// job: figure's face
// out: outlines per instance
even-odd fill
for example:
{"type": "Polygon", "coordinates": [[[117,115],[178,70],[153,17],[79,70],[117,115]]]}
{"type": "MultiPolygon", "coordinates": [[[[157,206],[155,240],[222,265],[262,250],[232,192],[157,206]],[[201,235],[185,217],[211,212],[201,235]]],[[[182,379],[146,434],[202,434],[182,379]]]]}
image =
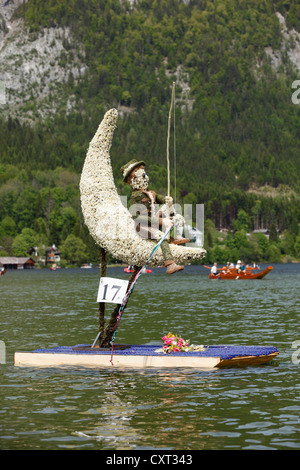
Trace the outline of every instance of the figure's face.
{"type": "Polygon", "coordinates": [[[145,170],[145,167],[141,166],[134,171],[129,182],[130,186],[134,189],[139,189],[146,190],[148,187],[149,178],[145,170]]]}

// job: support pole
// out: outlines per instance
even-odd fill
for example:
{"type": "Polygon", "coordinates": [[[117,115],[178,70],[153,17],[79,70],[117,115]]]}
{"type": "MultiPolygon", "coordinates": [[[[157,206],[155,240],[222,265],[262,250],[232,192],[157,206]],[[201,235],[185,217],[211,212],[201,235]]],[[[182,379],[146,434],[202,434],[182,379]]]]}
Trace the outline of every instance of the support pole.
{"type": "MultiPolygon", "coordinates": [[[[105,302],[99,302],[99,327],[98,334],[95,341],[94,340],[93,347],[94,347],[99,337],[99,344],[100,346],[104,338],[105,326],[105,302]]],[[[100,277],[105,277],[107,268],[106,253],[105,249],[101,247],[100,250],[100,261],[101,265],[100,272],[100,277]]]]}
{"type": "Polygon", "coordinates": [[[172,90],[171,103],[169,112],[168,123],[168,127],[167,146],[167,165],[168,181],[167,192],[167,196],[170,196],[170,169],[169,150],[170,130],[171,121],[172,111],[175,93],[175,82],[173,82],[172,90]]]}
{"type": "MultiPolygon", "coordinates": [[[[102,340],[100,346],[103,347],[111,347],[111,342],[117,324],[119,311],[121,305],[117,304],[113,312],[112,312],[110,320],[105,332],[104,338],[102,340]]],[[[134,266],[134,270],[132,274],[129,279],[128,287],[127,288],[127,292],[129,291],[134,280],[138,272],[141,268],[136,266],[134,266]]],[[[125,306],[124,309],[125,311],[125,306]]]]}

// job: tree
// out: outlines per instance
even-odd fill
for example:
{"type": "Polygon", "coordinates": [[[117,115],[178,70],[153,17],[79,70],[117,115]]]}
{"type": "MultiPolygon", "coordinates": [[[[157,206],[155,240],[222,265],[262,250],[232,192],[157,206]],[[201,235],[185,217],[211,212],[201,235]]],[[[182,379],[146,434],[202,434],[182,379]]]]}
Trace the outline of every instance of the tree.
{"type": "Polygon", "coordinates": [[[296,238],[296,240],[294,246],[295,253],[298,258],[300,258],[300,236],[299,234],[296,238]]]}
{"type": "Polygon", "coordinates": [[[270,243],[277,243],[279,239],[275,223],[273,223],[270,225],[269,232],[269,239],[270,243]]]}
{"type": "Polygon", "coordinates": [[[239,209],[237,219],[233,221],[233,227],[235,231],[238,231],[243,230],[247,232],[249,231],[250,227],[250,223],[248,214],[243,209],[239,209]]]}
{"type": "Polygon", "coordinates": [[[1,222],[1,230],[5,236],[15,236],[16,234],[16,224],[14,220],[10,216],[6,216],[1,222]]]}
{"type": "Polygon", "coordinates": [[[235,247],[239,250],[242,247],[247,247],[249,243],[247,239],[245,229],[244,231],[243,229],[236,232],[235,233],[233,237],[233,243],[235,247]]]}
{"type": "Polygon", "coordinates": [[[65,238],[73,231],[74,227],[78,221],[78,218],[75,209],[72,207],[66,207],[61,210],[62,229],[62,237],[65,238]]]}
{"type": "Polygon", "coordinates": [[[87,255],[87,248],[83,241],[79,238],[74,235],[70,234],[62,244],[60,247],[60,249],[63,258],[71,264],[79,266],[81,264],[86,261],[87,255]]]}
{"type": "Polygon", "coordinates": [[[270,244],[270,245],[266,251],[265,255],[265,259],[270,262],[280,262],[281,260],[281,253],[279,247],[274,244],[270,244]]]}
{"type": "Polygon", "coordinates": [[[20,234],[16,236],[12,244],[12,247],[13,255],[18,257],[23,256],[28,256],[28,250],[32,247],[34,247],[38,245],[38,236],[36,232],[32,229],[28,228],[24,228],[20,234]]]}
{"type": "Polygon", "coordinates": [[[262,233],[257,233],[259,234],[255,234],[255,236],[257,240],[258,245],[261,251],[263,258],[265,254],[270,245],[268,238],[262,233]]]}
{"type": "Polygon", "coordinates": [[[32,227],[36,216],[36,207],[38,195],[38,192],[29,187],[22,191],[20,195],[16,201],[13,208],[13,212],[17,221],[18,228],[21,229],[28,227],[32,227]]]}

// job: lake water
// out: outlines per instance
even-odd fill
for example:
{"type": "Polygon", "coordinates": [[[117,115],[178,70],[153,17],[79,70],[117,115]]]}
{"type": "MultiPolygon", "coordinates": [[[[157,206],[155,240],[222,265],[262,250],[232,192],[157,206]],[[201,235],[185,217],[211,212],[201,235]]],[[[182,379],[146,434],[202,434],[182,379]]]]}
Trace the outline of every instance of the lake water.
{"type": "MultiPolygon", "coordinates": [[[[279,355],[268,365],[243,368],[212,370],[177,369],[173,370],[146,370],[88,369],[77,367],[45,368],[17,367],[13,365],[13,354],[17,351],[93,342],[98,329],[98,310],[97,297],[100,269],[82,269],[10,271],[0,278],[1,306],[0,339],[6,347],[5,362],[1,365],[0,449],[83,450],[157,450],[185,450],[300,449],[300,411],[299,394],[300,342],[299,319],[300,264],[277,264],[265,279],[248,281],[209,281],[208,270],[201,266],[187,266],[183,272],[168,277],[164,273],[165,269],[154,269],[152,273],[140,277],[125,310],[117,332],[116,343],[144,344],[151,342],[162,344],[161,337],[170,331],[179,334],[197,344],[272,345],[279,349],[279,355]]],[[[122,268],[108,268],[107,276],[128,279],[122,268]]],[[[106,310],[108,316],[114,305],[108,304],[106,310]]]]}

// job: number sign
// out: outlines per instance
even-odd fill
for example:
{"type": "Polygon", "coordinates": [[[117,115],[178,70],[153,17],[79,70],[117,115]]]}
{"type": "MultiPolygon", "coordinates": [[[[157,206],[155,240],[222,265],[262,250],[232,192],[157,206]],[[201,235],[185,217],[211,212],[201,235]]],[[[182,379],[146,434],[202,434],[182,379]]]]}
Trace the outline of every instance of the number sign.
{"type": "Polygon", "coordinates": [[[121,304],[124,297],[127,291],[128,281],[114,278],[102,277],[100,281],[98,293],[97,302],[107,302],[112,303],[121,304]]]}

